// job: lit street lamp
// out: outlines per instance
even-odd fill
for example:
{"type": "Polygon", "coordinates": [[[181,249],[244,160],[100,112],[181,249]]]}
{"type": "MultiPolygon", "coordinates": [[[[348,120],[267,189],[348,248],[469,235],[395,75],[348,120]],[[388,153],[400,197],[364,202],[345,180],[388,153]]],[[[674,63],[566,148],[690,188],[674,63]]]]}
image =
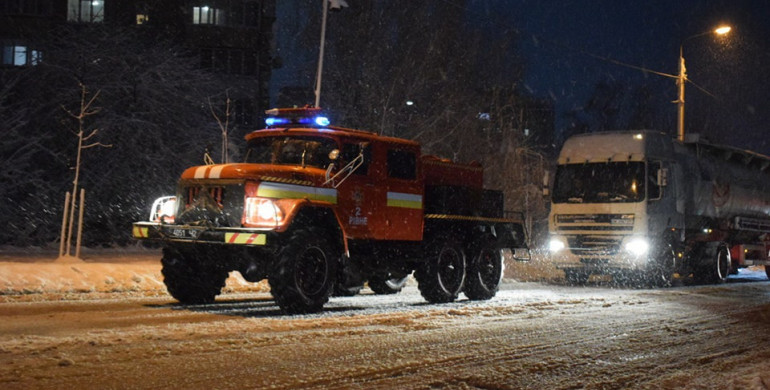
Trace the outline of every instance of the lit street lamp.
{"type": "Polygon", "coordinates": [[[679,73],[677,77],[678,93],[678,100],[674,102],[678,104],[678,137],[679,141],[684,141],[684,116],[685,94],[685,84],[687,81],[685,62],[683,55],[683,49],[684,43],[690,39],[710,34],[724,35],[730,32],[731,27],[727,26],[723,26],[714,30],[691,36],[683,40],[680,45],[679,58],[679,73]]]}

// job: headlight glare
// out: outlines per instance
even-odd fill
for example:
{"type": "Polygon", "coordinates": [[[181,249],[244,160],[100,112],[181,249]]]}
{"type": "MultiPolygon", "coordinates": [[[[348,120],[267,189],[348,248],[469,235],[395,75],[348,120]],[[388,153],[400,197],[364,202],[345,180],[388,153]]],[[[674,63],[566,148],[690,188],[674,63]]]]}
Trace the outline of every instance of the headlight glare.
{"type": "Polygon", "coordinates": [[[564,242],[558,239],[551,239],[549,242],[549,251],[552,252],[558,252],[565,248],[565,246],[564,242]]]}
{"type": "Polygon", "coordinates": [[[642,238],[633,238],[626,243],[625,246],[626,251],[636,256],[642,256],[646,254],[649,250],[649,244],[646,239],[642,238]]]}
{"type": "Polygon", "coordinates": [[[151,208],[149,220],[153,222],[166,223],[174,223],[176,208],[176,196],[165,196],[155,200],[151,208]]]}
{"type": "Polygon", "coordinates": [[[244,213],[244,224],[246,225],[258,227],[276,227],[282,223],[284,217],[283,212],[276,204],[273,200],[259,197],[247,197],[245,202],[244,213]]]}

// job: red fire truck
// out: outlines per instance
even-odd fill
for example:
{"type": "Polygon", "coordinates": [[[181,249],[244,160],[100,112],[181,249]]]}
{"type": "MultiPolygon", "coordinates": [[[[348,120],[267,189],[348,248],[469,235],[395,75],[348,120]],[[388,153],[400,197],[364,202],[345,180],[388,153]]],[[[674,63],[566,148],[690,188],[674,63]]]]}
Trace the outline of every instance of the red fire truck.
{"type": "Polygon", "coordinates": [[[169,293],[182,303],[211,303],[220,292],[230,271],[238,270],[248,282],[268,279],[275,301],[285,313],[319,312],[334,290],[341,294],[354,294],[367,282],[377,292],[395,292],[412,271],[422,295],[429,302],[453,302],[462,291],[471,300],[490,299],[496,294],[503,272],[503,257],[506,252],[523,261],[528,258],[523,227],[521,222],[504,217],[502,192],[483,189],[483,169],[478,163],[462,164],[423,154],[418,142],[333,126],[314,108],[268,110],[267,128],[248,133],[244,162],[189,167],[179,179],[176,195],[158,199],[153,205],[149,220],[133,224],[133,237],[163,242],[162,273],[169,293]]]}

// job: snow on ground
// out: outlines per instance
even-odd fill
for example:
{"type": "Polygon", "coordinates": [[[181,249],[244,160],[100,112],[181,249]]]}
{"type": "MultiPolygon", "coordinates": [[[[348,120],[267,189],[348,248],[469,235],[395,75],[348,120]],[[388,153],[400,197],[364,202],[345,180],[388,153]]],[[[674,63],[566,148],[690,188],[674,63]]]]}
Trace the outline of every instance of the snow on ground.
{"type": "MultiPolygon", "coordinates": [[[[139,247],[125,249],[84,249],[80,259],[72,258],[57,259],[57,253],[49,251],[32,249],[28,250],[10,249],[0,250],[0,296],[51,293],[69,294],[94,292],[117,293],[126,292],[165,293],[160,263],[161,254],[159,250],[152,250],[139,247]]],[[[532,261],[523,263],[506,259],[505,278],[520,281],[535,281],[540,282],[557,280],[563,277],[563,273],[549,264],[543,256],[534,256],[532,261]]],[[[257,284],[246,282],[238,272],[233,272],[228,279],[223,292],[266,292],[270,288],[265,281],[257,284]]]]}
{"type": "Polygon", "coordinates": [[[223,295],[212,305],[178,305],[165,292],[160,271],[160,251],[135,248],[126,251],[86,250],[81,259],[56,260],[52,253],[0,251],[0,387],[11,389],[104,387],[115,388],[390,388],[498,388],[623,389],[627,388],[746,389],[770,389],[770,286],[761,267],[742,271],[735,282],[719,286],[685,286],[656,290],[607,288],[600,282],[584,287],[568,287],[562,281],[563,275],[539,255],[528,263],[506,262],[506,281],[497,296],[490,301],[470,302],[463,297],[455,303],[440,305],[426,304],[412,282],[400,295],[378,296],[368,291],[356,297],[332,298],[323,313],[303,316],[282,316],[268,294],[266,283],[248,284],[236,273],[231,274],[223,295]]]}

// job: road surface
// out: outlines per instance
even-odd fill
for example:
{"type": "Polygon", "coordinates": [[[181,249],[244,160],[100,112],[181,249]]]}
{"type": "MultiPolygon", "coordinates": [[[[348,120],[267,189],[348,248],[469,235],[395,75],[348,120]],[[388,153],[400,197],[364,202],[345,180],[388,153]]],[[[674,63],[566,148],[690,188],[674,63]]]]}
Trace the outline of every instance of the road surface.
{"type": "Polygon", "coordinates": [[[31,291],[0,295],[0,389],[157,389],[161,388],[214,389],[242,388],[311,389],[341,388],[350,389],[626,389],[631,388],[770,389],[770,282],[763,276],[738,278],[719,286],[684,286],[655,290],[627,289],[601,285],[574,287],[557,284],[506,281],[495,299],[483,302],[460,301],[443,305],[426,304],[412,282],[400,295],[376,296],[367,289],[357,297],[332,298],[324,313],[305,316],[283,316],[265,292],[232,292],[221,295],[213,305],[181,306],[161,290],[87,291],[63,295],[31,291]]]}

